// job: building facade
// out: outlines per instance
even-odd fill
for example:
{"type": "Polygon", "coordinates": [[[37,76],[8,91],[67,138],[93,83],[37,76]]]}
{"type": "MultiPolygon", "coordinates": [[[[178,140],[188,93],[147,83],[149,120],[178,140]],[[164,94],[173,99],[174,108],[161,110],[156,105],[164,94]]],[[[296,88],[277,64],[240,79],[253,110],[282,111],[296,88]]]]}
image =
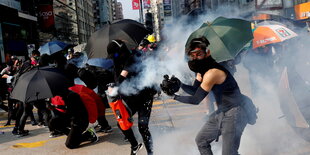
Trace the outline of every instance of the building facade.
{"type": "MultiPolygon", "coordinates": [[[[71,44],[79,44],[78,24],[77,19],[78,19],[77,14],[77,10],[76,1],[74,0],[54,0],[53,3],[53,7],[55,23],[54,25],[55,27],[54,35],[53,39],[56,39],[71,44]]],[[[51,40],[49,40],[44,40],[44,42],[47,42],[51,40]]]]}
{"type": "Polygon", "coordinates": [[[124,18],[123,13],[122,3],[121,2],[117,2],[116,5],[115,14],[116,12],[115,17],[116,15],[116,20],[120,20],[124,18]]]}
{"type": "Polygon", "coordinates": [[[123,10],[122,5],[119,1],[118,3],[117,0],[112,0],[111,3],[111,9],[112,15],[111,13],[112,21],[117,20],[123,19],[123,10]]]}
{"type": "Polygon", "coordinates": [[[100,29],[103,25],[108,23],[112,21],[112,0],[93,0],[93,8],[94,12],[95,28],[96,30],[100,29]]]}
{"type": "Polygon", "coordinates": [[[11,55],[24,56],[28,56],[28,50],[27,45],[38,45],[37,23],[38,21],[35,9],[36,5],[34,1],[18,0],[1,0],[0,3],[0,61],[3,63],[7,61],[11,55]]]}
{"type": "Polygon", "coordinates": [[[77,8],[76,7],[78,25],[79,41],[79,43],[86,43],[91,34],[95,31],[94,16],[93,5],[92,0],[76,0],[76,4],[77,8]]]}

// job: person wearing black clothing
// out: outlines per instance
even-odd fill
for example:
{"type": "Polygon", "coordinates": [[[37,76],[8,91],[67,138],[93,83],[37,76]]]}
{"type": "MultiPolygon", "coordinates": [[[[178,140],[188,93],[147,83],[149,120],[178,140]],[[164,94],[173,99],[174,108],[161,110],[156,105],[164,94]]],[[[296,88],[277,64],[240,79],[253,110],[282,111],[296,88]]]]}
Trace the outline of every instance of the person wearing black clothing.
{"type": "MultiPolygon", "coordinates": [[[[89,84],[87,84],[87,81],[90,81],[98,83],[92,88],[90,89],[94,89],[96,87],[98,88],[98,92],[97,93],[100,97],[101,98],[103,103],[104,103],[104,108],[108,107],[109,106],[107,97],[105,92],[107,89],[108,88],[107,85],[114,82],[113,74],[110,70],[101,68],[102,67],[98,67],[86,64],[85,68],[84,69],[90,72],[88,78],[87,76],[88,79],[86,79],[79,75],[80,79],[89,87],[89,84]],[[92,78],[89,80],[88,80],[91,76],[92,78]]],[[[109,124],[105,116],[105,114],[98,116],[98,123],[100,126],[99,132],[103,132],[107,133],[112,132],[112,128],[109,124]]],[[[99,112],[101,113],[105,113],[105,109],[104,111],[99,112]]]]}
{"type": "MultiPolygon", "coordinates": [[[[28,116],[30,116],[32,125],[37,125],[37,123],[34,117],[33,111],[33,104],[31,103],[25,103],[15,100],[9,99],[8,101],[10,106],[13,106],[14,102],[19,105],[16,113],[16,119],[15,126],[13,129],[12,133],[15,135],[24,136],[28,135],[29,131],[24,129],[28,116]]],[[[24,62],[23,63],[17,72],[14,76],[12,83],[12,88],[13,90],[20,76],[26,72],[27,72],[34,68],[33,67],[31,64],[30,60],[28,60],[24,62]]]]}
{"type": "Polygon", "coordinates": [[[188,65],[191,70],[196,73],[196,79],[193,86],[182,84],[175,76],[170,79],[166,77],[161,84],[161,89],[169,95],[174,96],[174,99],[180,102],[184,103],[197,105],[212,91],[215,97],[218,109],[210,115],[208,120],[197,135],[195,140],[201,155],[213,155],[210,143],[218,139],[221,134],[222,136],[222,155],[238,155],[238,150],[242,133],[247,123],[247,119],[245,111],[240,105],[242,102],[242,96],[237,83],[231,74],[222,66],[217,63],[211,56],[208,47],[210,43],[205,37],[201,37],[192,39],[189,46],[186,50],[186,53],[189,58],[188,65]],[[183,96],[174,94],[180,87],[191,96],[183,96]]]}
{"type": "MultiPolygon", "coordinates": [[[[121,86],[122,82],[132,82],[134,87],[138,88],[137,83],[134,83],[134,78],[138,76],[143,69],[141,63],[142,59],[141,54],[137,51],[133,50],[129,50],[124,42],[120,40],[113,40],[107,45],[107,50],[110,58],[112,58],[114,63],[114,74],[115,74],[114,78],[117,86],[121,86]]],[[[153,155],[153,150],[152,137],[148,127],[150,118],[153,101],[153,96],[158,92],[151,87],[146,87],[141,89],[136,89],[138,93],[130,94],[131,95],[126,94],[120,90],[118,92],[123,100],[124,100],[130,109],[133,116],[137,111],[138,115],[138,125],[139,131],[142,136],[148,155],[153,155]]],[[[138,144],[138,143],[131,128],[127,130],[123,130],[120,128],[125,136],[131,144],[131,154],[134,155],[142,148],[142,144],[138,144]]],[[[108,90],[110,93],[113,89],[109,86],[108,90]]]]}
{"type": "Polygon", "coordinates": [[[99,138],[90,130],[86,130],[89,124],[88,113],[86,108],[78,94],[68,90],[66,94],[52,98],[52,102],[53,112],[58,114],[49,121],[49,127],[51,131],[57,131],[65,134],[68,136],[65,143],[66,147],[70,149],[78,148],[82,142],[87,141],[95,142],[99,138]]]}

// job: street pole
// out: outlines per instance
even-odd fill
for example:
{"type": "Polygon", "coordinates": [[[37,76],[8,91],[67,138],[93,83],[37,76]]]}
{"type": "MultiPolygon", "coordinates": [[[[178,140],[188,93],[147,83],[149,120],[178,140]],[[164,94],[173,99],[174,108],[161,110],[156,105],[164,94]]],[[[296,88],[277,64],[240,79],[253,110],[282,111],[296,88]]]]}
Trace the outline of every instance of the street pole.
{"type": "Polygon", "coordinates": [[[143,11],[142,0],[139,0],[140,6],[139,12],[140,16],[140,22],[143,23],[144,22],[143,15],[143,11]]]}

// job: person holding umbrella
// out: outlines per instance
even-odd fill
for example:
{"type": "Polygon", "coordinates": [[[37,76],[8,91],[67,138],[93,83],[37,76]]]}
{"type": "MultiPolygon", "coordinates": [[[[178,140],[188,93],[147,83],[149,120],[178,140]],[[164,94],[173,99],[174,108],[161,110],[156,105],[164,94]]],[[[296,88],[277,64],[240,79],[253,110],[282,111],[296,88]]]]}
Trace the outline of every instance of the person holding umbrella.
{"type": "Polygon", "coordinates": [[[210,46],[209,41],[204,37],[200,37],[198,38],[193,38],[189,43],[186,53],[189,59],[188,64],[190,70],[196,73],[196,78],[193,86],[182,84],[180,80],[175,77],[170,78],[166,76],[161,85],[162,90],[167,94],[171,96],[176,100],[183,103],[198,105],[209,93],[211,90],[214,94],[218,109],[210,115],[208,120],[197,135],[195,140],[201,155],[212,155],[211,144],[214,140],[218,140],[219,136],[222,135],[223,144],[222,149],[222,155],[238,155],[238,150],[242,133],[247,123],[246,114],[243,108],[240,106],[243,101],[243,96],[240,91],[237,82],[227,69],[226,69],[214,60],[210,53],[209,45],[210,46]],[[175,94],[179,89],[180,87],[191,96],[181,96],[175,94]]]}
{"type": "MultiPolygon", "coordinates": [[[[152,137],[148,126],[150,118],[152,107],[153,101],[153,97],[157,92],[154,88],[146,87],[137,90],[137,92],[133,94],[129,94],[125,92],[115,90],[115,87],[108,87],[108,95],[111,96],[112,92],[118,92],[119,96],[124,100],[130,109],[133,116],[137,111],[138,115],[138,125],[139,131],[142,136],[148,155],[153,155],[153,150],[152,137]]],[[[112,40],[107,47],[108,57],[113,59],[114,65],[114,70],[116,85],[119,86],[124,83],[127,82],[134,85],[133,87],[137,87],[133,79],[139,75],[143,70],[142,65],[138,65],[141,63],[142,57],[141,52],[133,50],[129,50],[124,42],[120,40],[112,40]]],[[[136,155],[143,145],[138,143],[131,128],[127,130],[122,130],[120,126],[118,125],[122,131],[125,136],[131,144],[131,155],[136,155]]]]}

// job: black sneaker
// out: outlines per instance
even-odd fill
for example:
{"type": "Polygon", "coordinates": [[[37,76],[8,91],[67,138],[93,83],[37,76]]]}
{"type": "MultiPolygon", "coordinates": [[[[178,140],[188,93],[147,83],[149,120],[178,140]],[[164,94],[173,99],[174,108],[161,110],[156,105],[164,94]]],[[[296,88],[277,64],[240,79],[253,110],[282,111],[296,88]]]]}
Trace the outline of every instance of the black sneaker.
{"type": "Polygon", "coordinates": [[[20,137],[26,136],[29,135],[29,130],[22,130],[18,131],[18,134],[16,134],[20,137]]]}
{"type": "Polygon", "coordinates": [[[64,135],[64,134],[60,132],[55,131],[53,132],[48,136],[51,138],[59,137],[60,136],[64,135]]]}
{"type": "Polygon", "coordinates": [[[38,126],[43,126],[44,124],[44,122],[40,122],[39,121],[38,126]]]}
{"type": "Polygon", "coordinates": [[[32,126],[35,126],[39,124],[35,121],[31,121],[32,126]]]}
{"type": "Polygon", "coordinates": [[[102,127],[100,128],[98,132],[111,133],[113,131],[111,126],[109,126],[104,128],[102,127]]]}
{"type": "Polygon", "coordinates": [[[143,144],[141,143],[139,144],[135,147],[131,149],[131,155],[137,155],[138,152],[143,148],[143,144]]]}
{"type": "Polygon", "coordinates": [[[12,134],[14,135],[18,135],[18,129],[14,127],[13,131],[12,129],[12,134]]]}

